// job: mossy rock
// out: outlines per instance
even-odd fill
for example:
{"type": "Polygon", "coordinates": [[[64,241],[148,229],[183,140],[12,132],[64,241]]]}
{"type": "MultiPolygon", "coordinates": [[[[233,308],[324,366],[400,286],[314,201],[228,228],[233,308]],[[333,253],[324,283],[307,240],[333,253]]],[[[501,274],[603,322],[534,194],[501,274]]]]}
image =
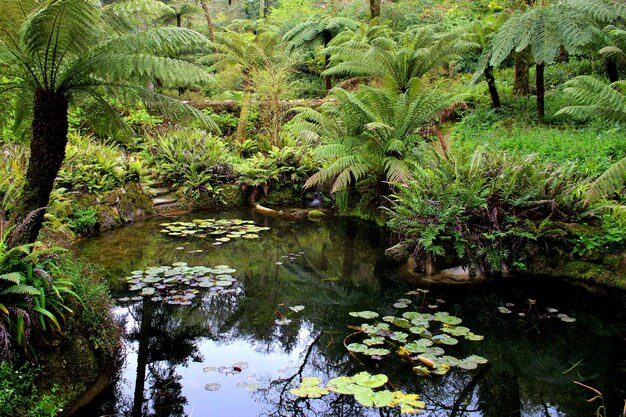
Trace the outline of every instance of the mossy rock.
{"type": "Polygon", "coordinates": [[[626,267],[623,254],[605,255],[603,262],[595,262],[584,260],[567,260],[552,258],[547,259],[542,257],[536,257],[528,266],[527,273],[535,275],[545,275],[559,277],[563,277],[574,280],[610,286],[619,288],[626,289],[626,267]],[[620,265],[619,259],[622,260],[620,265]]]}
{"type": "Polygon", "coordinates": [[[311,219],[318,220],[322,218],[326,217],[326,214],[323,212],[319,210],[312,210],[308,212],[308,218],[311,219]]]}
{"type": "Polygon", "coordinates": [[[294,190],[290,188],[285,189],[281,189],[271,188],[266,196],[262,196],[257,200],[263,205],[283,207],[296,206],[301,204],[302,199],[300,194],[294,190]]]}
{"type": "Polygon", "coordinates": [[[221,201],[221,205],[228,207],[240,207],[246,205],[244,194],[240,186],[236,184],[226,184],[221,186],[222,190],[220,196],[221,201]]]}

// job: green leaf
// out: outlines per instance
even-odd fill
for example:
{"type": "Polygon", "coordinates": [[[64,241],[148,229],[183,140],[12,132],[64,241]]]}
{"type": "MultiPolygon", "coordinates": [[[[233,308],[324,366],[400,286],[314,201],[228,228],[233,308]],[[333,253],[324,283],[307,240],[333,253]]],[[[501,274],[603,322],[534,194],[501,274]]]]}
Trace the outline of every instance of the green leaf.
{"type": "Polygon", "coordinates": [[[379,314],[375,312],[371,311],[362,311],[358,312],[350,312],[349,315],[355,317],[367,319],[371,319],[379,317],[379,314]]]}
{"type": "Polygon", "coordinates": [[[383,407],[389,405],[394,399],[393,393],[387,390],[375,392],[371,390],[362,390],[358,392],[354,395],[355,399],[362,405],[368,407],[383,407]]]}
{"type": "Polygon", "coordinates": [[[365,371],[363,371],[353,376],[352,379],[355,383],[361,386],[371,388],[375,388],[379,387],[383,385],[388,382],[388,378],[385,374],[380,374],[372,375],[365,371]]]}

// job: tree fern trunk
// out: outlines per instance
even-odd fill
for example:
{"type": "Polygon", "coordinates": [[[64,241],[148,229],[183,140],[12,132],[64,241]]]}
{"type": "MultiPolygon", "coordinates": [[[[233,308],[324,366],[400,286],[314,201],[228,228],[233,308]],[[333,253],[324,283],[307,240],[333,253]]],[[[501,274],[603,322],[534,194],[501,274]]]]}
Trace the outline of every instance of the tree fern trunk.
{"type": "Polygon", "coordinates": [[[35,92],[32,131],[32,137],[30,145],[30,156],[23,189],[13,216],[15,227],[8,242],[10,246],[15,246],[35,242],[42,225],[45,213],[57,174],[64,160],[68,129],[68,100],[64,95],[52,92],[39,90],[35,92]]]}
{"type": "Polygon", "coordinates": [[[619,80],[618,68],[616,62],[611,59],[607,59],[605,62],[605,69],[610,82],[611,83],[613,83],[619,80]]]}
{"type": "Polygon", "coordinates": [[[488,64],[484,71],[485,78],[487,83],[493,107],[496,109],[500,108],[501,106],[499,95],[497,89],[493,72],[493,67],[488,64]]]}
{"type": "Polygon", "coordinates": [[[530,85],[528,57],[528,52],[522,52],[515,55],[514,74],[514,79],[513,94],[520,96],[525,96],[530,94],[530,85]]]}
{"type": "Polygon", "coordinates": [[[545,93],[544,74],[545,64],[538,63],[536,66],[536,91],[537,103],[538,119],[539,123],[543,124],[545,117],[545,93]]]}
{"type": "MultiPolygon", "coordinates": [[[[328,31],[329,30],[324,30],[322,36],[323,34],[323,42],[324,48],[326,48],[331,40],[332,40],[332,32],[328,31]]],[[[332,87],[332,78],[330,75],[326,75],[328,76],[325,76],[325,91],[327,95],[328,93],[332,87]]],[[[330,55],[326,53],[325,58],[325,69],[328,69],[330,60],[330,55]]]]}
{"type": "Polygon", "coordinates": [[[260,19],[264,18],[265,10],[265,1],[263,0],[259,0],[259,17],[260,19]]]}
{"type": "Polygon", "coordinates": [[[252,103],[252,81],[250,77],[249,71],[244,70],[244,78],[243,85],[244,95],[239,118],[237,129],[235,134],[235,138],[239,143],[243,143],[246,139],[246,133],[248,118],[250,111],[252,103]]]}
{"type": "Polygon", "coordinates": [[[381,5],[380,0],[369,0],[370,12],[370,20],[372,20],[379,17],[381,12],[381,5]]]}
{"type": "Polygon", "coordinates": [[[209,37],[212,42],[215,42],[215,35],[211,17],[209,9],[207,0],[200,0],[200,3],[202,8],[204,12],[205,18],[207,22],[209,33],[209,37]]]}

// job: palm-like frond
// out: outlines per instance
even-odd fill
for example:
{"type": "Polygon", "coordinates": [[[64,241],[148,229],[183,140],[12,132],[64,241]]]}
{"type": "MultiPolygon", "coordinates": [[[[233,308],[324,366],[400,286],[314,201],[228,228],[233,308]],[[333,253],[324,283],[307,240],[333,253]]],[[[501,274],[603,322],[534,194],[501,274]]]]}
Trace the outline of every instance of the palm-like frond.
{"type": "Polygon", "coordinates": [[[441,110],[451,104],[460,101],[460,96],[442,93],[435,89],[425,89],[416,78],[411,82],[407,93],[400,93],[394,90],[377,89],[363,86],[356,94],[340,89],[332,90],[339,103],[323,107],[318,111],[310,109],[300,109],[290,125],[292,129],[299,132],[310,132],[316,135],[324,144],[315,149],[315,155],[326,162],[323,168],[307,180],[306,187],[330,183],[332,193],[347,189],[350,184],[369,178],[395,183],[407,181],[411,176],[411,172],[405,160],[415,143],[421,139],[417,131],[441,110]]]}
{"type": "MultiPolygon", "coordinates": [[[[98,0],[56,0],[48,3],[26,18],[15,44],[3,39],[0,43],[0,63],[4,64],[4,73],[13,75],[11,80],[0,82],[0,92],[19,87],[25,91],[20,96],[16,125],[30,121],[32,114],[32,92],[36,90],[52,91],[66,96],[69,100],[95,109],[98,116],[111,115],[114,109],[106,104],[105,96],[115,90],[126,89],[133,94],[142,90],[148,81],[158,79],[168,86],[175,87],[193,84],[209,84],[215,81],[203,67],[173,57],[208,46],[208,40],[199,33],[184,28],[157,28],[118,34],[110,22],[130,12],[144,11],[138,14],[144,17],[155,15],[166,6],[153,0],[136,0],[116,3],[102,8],[98,0]]],[[[216,127],[203,114],[179,104],[159,97],[154,108],[166,109],[170,115],[188,116],[195,115],[205,126],[216,127]]],[[[120,122],[120,117],[108,117],[103,120],[120,122]]],[[[123,123],[115,123],[122,128],[117,132],[128,132],[123,123]]],[[[148,100],[154,93],[140,94],[148,100]]]]}
{"type": "Polygon", "coordinates": [[[608,85],[590,76],[579,76],[565,83],[565,87],[564,92],[571,98],[575,105],[565,107],[556,114],[566,114],[579,119],[584,119],[595,118],[607,121],[614,121],[626,125],[626,93],[625,95],[626,81],[621,81],[608,85]]]}
{"type": "Polygon", "coordinates": [[[561,46],[571,53],[580,52],[582,48],[591,43],[594,37],[594,27],[602,23],[606,24],[618,18],[620,14],[620,6],[609,0],[565,0],[545,6],[538,6],[512,14],[504,23],[494,37],[491,53],[490,65],[498,66],[513,52],[519,52],[529,47],[537,64],[550,64],[554,61],[561,46]]]}
{"type": "MultiPolygon", "coordinates": [[[[626,81],[619,81],[609,85],[589,76],[579,76],[567,82],[564,91],[576,105],[563,108],[557,114],[566,114],[579,119],[598,119],[610,122],[616,122],[626,126],[626,81]]],[[[610,195],[622,189],[626,181],[626,157],[612,165],[609,169],[593,182],[586,193],[585,202],[589,203],[610,195]]]]}
{"type": "Polygon", "coordinates": [[[326,49],[331,52],[331,66],[322,73],[323,76],[331,75],[335,76],[350,77],[368,76],[383,79],[388,86],[400,92],[406,92],[412,79],[421,77],[428,72],[437,67],[458,57],[460,53],[478,47],[475,43],[465,40],[461,31],[454,31],[442,34],[437,32],[432,26],[411,31],[401,37],[398,42],[394,42],[389,39],[381,37],[359,41],[350,40],[344,44],[334,45],[326,49]]]}
{"type": "Polygon", "coordinates": [[[624,188],[624,184],[626,183],[626,158],[624,158],[613,164],[599,177],[590,185],[585,194],[585,204],[588,204],[614,194],[624,188]]]}
{"type": "Polygon", "coordinates": [[[139,29],[144,29],[152,26],[161,20],[163,16],[172,13],[172,8],[160,1],[154,0],[125,0],[118,1],[102,7],[102,11],[109,25],[118,31],[136,31],[139,29]]]}
{"type": "Polygon", "coordinates": [[[333,36],[345,28],[354,29],[358,28],[358,23],[351,19],[344,17],[334,17],[329,16],[319,19],[311,20],[299,23],[287,32],[283,37],[283,41],[289,42],[292,48],[302,46],[320,40],[325,32],[330,32],[333,36]]]}

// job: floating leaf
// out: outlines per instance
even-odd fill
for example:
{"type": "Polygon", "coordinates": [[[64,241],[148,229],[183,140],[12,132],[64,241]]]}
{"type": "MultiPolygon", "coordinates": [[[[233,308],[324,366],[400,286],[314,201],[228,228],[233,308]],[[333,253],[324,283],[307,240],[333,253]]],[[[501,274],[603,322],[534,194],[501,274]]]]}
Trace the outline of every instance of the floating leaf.
{"type": "Polygon", "coordinates": [[[326,385],[326,388],[331,391],[339,394],[350,395],[354,395],[358,391],[360,387],[353,382],[352,378],[343,376],[331,379],[326,385]]]}
{"type": "Polygon", "coordinates": [[[388,382],[388,378],[385,374],[380,374],[372,375],[367,372],[363,371],[363,372],[358,373],[352,377],[353,382],[354,382],[358,385],[370,388],[375,388],[379,387],[383,385],[388,382]]]}
{"type": "Polygon", "coordinates": [[[361,390],[354,395],[355,399],[362,405],[368,407],[374,406],[375,407],[383,407],[389,405],[393,401],[394,397],[393,393],[387,390],[375,392],[372,390],[361,390]]]}
{"type": "Polygon", "coordinates": [[[233,368],[236,369],[243,370],[248,368],[249,366],[247,362],[240,361],[233,364],[233,368]]]}
{"type": "Polygon", "coordinates": [[[205,385],[205,390],[210,391],[216,391],[220,389],[221,385],[222,384],[216,383],[210,383],[205,385]]]}
{"type": "Polygon", "coordinates": [[[434,320],[450,325],[454,326],[459,324],[463,321],[461,319],[454,316],[449,315],[447,312],[439,312],[434,315],[434,320]]]}
{"type": "Polygon", "coordinates": [[[404,347],[408,352],[413,353],[424,353],[429,346],[432,346],[433,342],[427,339],[419,339],[419,340],[406,344],[404,347]]]}
{"type": "Polygon", "coordinates": [[[499,307],[498,306],[498,311],[503,314],[508,314],[512,313],[512,311],[505,307],[501,307],[503,306],[499,307]]]}
{"type": "Polygon", "coordinates": [[[300,387],[291,389],[290,392],[294,395],[304,398],[319,398],[329,393],[329,390],[318,385],[322,382],[319,378],[315,377],[306,377],[302,379],[300,387]]]}
{"type": "Polygon", "coordinates": [[[281,326],[290,324],[292,322],[291,319],[285,318],[281,319],[277,319],[273,322],[278,325],[282,325],[281,326]]]}
{"type": "Polygon", "coordinates": [[[371,311],[362,311],[358,312],[350,312],[349,315],[355,317],[367,319],[371,319],[379,317],[379,314],[375,312],[371,311]]]}
{"type": "Polygon", "coordinates": [[[352,352],[356,352],[360,353],[365,352],[368,348],[368,346],[364,344],[358,343],[352,343],[348,345],[347,344],[347,349],[352,352]]]}
{"type": "Polygon", "coordinates": [[[390,350],[382,348],[369,348],[363,352],[365,355],[372,356],[384,356],[390,353],[390,350]]]}
{"type": "Polygon", "coordinates": [[[371,346],[375,345],[384,344],[385,340],[384,337],[376,336],[363,340],[363,343],[367,345],[367,346],[371,346]]]}
{"type": "Polygon", "coordinates": [[[203,367],[203,372],[207,373],[210,372],[216,372],[217,370],[217,368],[215,367],[205,367],[204,369],[203,367]]]}
{"type": "Polygon", "coordinates": [[[402,343],[406,342],[408,336],[410,336],[406,333],[397,331],[396,332],[392,332],[389,336],[390,339],[393,340],[398,341],[402,343]]]}
{"type": "Polygon", "coordinates": [[[456,345],[458,342],[458,340],[446,334],[438,334],[440,335],[433,336],[431,340],[436,343],[439,343],[447,345],[456,345]]]}
{"type": "Polygon", "coordinates": [[[297,313],[305,309],[305,306],[301,305],[295,305],[297,306],[293,306],[289,307],[290,310],[296,313],[297,313]]]}

